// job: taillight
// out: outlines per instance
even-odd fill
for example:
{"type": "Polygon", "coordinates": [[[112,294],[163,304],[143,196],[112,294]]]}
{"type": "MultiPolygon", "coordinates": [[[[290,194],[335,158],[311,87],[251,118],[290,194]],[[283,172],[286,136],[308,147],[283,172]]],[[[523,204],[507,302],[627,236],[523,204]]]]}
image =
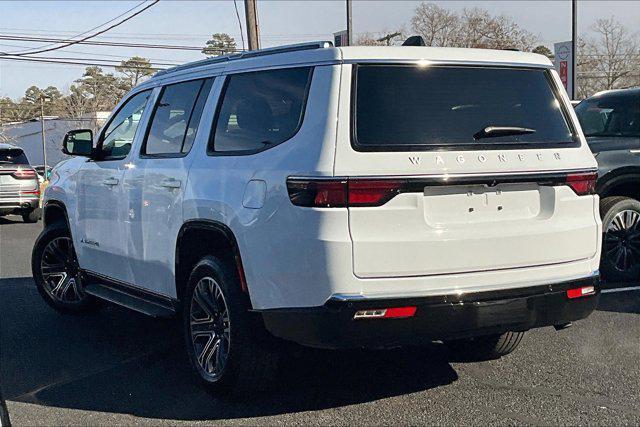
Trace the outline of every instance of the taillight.
{"type": "Polygon", "coordinates": [[[596,185],[597,175],[596,171],[591,173],[587,173],[569,174],[566,177],[566,184],[578,195],[583,195],[594,194],[596,185]]]}
{"type": "Polygon", "coordinates": [[[348,180],[348,205],[357,207],[362,206],[381,206],[390,200],[401,191],[401,182],[396,180],[348,180]]]}
{"type": "Polygon", "coordinates": [[[12,173],[12,176],[17,179],[32,179],[36,178],[36,174],[35,170],[31,169],[17,169],[16,171],[12,173]]]}
{"type": "Polygon", "coordinates": [[[308,207],[354,207],[381,206],[401,192],[402,184],[399,180],[340,179],[289,179],[287,183],[288,192],[293,205],[308,207]]]}
{"type": "Polygon", "coordinates": [[[290,199],[294,205],[308,207],[347,207],[347,180],[341,180],[323,179],[313,180],[296,179],[287,181],[287,186],[290,199]]]}

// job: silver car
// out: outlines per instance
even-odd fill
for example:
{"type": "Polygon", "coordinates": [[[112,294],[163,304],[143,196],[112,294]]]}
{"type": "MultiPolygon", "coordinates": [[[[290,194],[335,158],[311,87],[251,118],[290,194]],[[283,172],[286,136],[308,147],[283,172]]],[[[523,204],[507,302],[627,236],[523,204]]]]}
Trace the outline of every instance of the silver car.
{"type": "Polygon", "coordinates": [[[33,223],[37,222],[40,216],[39,204],[40,194],[39,182],[36,172],[31,166],[24,152],[21,148],[12,145],[0,143],[0,216],[11,214],[21,215],[24,222],[33,223]]]}

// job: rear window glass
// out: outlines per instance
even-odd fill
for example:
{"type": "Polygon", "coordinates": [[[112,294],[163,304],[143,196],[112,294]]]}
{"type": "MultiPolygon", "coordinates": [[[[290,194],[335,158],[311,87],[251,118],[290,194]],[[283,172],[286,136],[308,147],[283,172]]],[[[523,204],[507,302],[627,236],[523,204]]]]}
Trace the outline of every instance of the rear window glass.
{"type": "Polygon", "coordinates": [[[535,145],[558,146],[576,143],[551,85],[547,70],[450,66],[396,66],[363,65],[356,67],[354,148],[365,150],[414,150],[456,147],[463,149],[518,148],[535,145]]]}
{"type": "Polygon", "coordinates": [[[0,150],[0,164],[29,164],[27,157],[21,149],[6,149],[4,150],[0,150]]]}
{"type": "Polygon", "coordinates": [[[591,136],[614,137],[619,136],[626,137],[640,137],[640,95],[627,95],[599,97],[592,99],[588,99],[582,102],[575,108],[585,136],[591,136]]]}

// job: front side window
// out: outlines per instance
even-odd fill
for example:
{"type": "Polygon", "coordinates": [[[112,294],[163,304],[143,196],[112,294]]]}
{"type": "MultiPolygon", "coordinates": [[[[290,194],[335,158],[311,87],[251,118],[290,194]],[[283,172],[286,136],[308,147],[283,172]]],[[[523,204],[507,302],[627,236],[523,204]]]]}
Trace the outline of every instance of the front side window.
{"type": "Polygon", "coordinates": [[[479,149],[565,146],[577,143],[553,88],[548,70],[541,69],[449,66],[434,66],[362,65],[356,67],[354,103],[354,148],[368,151],[404,151],[455,148],[469,150],[479,149]]]}
{"type": "Polygon", "coordinates": [[[236,74],[229,76],[217,118],[213,143],[213,152],[253,152],[265,149],[283,142],[295,135],[301,125],[312,72],[312,67],[305,67],[236,74]]]}
{"type": "Polygon", "coordinates": [[[629,94],[598,97],[585,100],[576,107],[576,113],[578,117],[585,136],[590,137],[640,137],[640,95],[629,94]]]}
{"type": "Polygon", "coordinates": [[[126,102],[115,115],[108,124],[98,145],[99,150],[98,157],[99,160],[108,160],[123,159],[128,155],[135,137],[137,129],[149,97],[152,90],[146,90],[135,95],[126,102]]]}
{"type": "Polygon", "coordinates": [[[163,90],[152,117],[148,134],[141,153],[148,155],[165,155],[186,154],[192,146],[205,102],[213,79],[190,81],[166,86],[163,90]]]}

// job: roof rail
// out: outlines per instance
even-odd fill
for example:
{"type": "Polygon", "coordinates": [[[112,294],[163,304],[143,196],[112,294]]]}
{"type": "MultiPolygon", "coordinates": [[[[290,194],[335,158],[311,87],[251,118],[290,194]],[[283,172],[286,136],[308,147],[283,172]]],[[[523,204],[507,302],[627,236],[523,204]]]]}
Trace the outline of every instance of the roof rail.
{"type": "Polygon", "coordinates": [[[247,51],[239,53],[214,57],[181,65],[164,70],[159,71],[153,76],[155,77],[179,71],[185,70],[202,66],[235,60],[269,55],[299,51],[326,48],[333,47],[332,41],[317,41],[312,42],[280,46],[262,49],[247,51]]]}

